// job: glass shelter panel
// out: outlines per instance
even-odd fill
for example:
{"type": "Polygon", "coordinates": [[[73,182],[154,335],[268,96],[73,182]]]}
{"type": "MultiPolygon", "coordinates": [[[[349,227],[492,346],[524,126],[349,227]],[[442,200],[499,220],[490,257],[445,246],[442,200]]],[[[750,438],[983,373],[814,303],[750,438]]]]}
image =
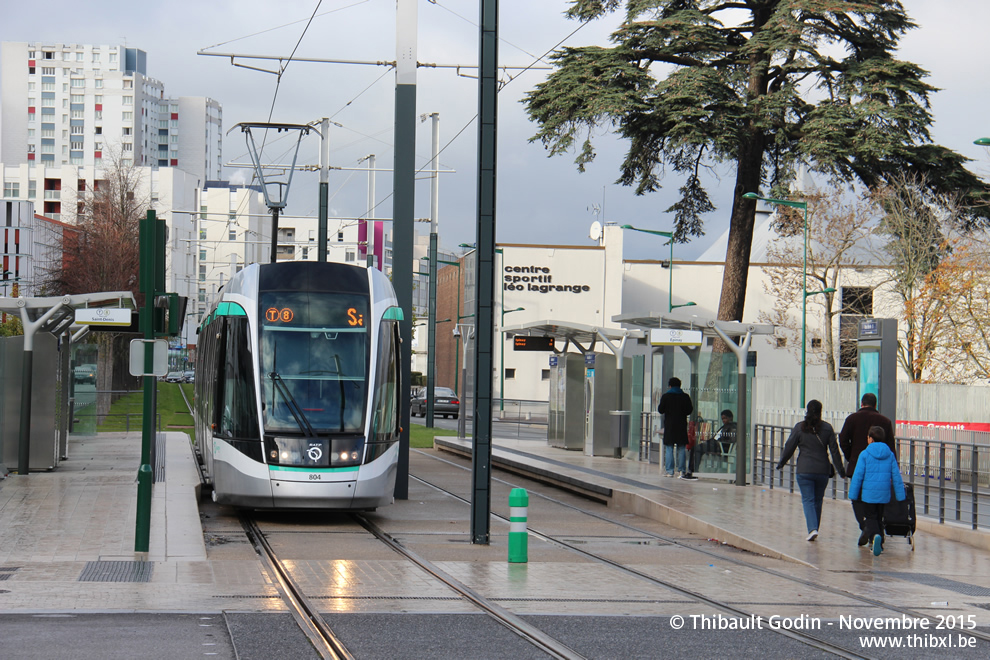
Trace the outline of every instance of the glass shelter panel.
{"type": "MultiPolygon", "coordinates": [[[[739,418],[739,405],[737,359],[733,353],[700,352],[697,362],[697,371],[693,369],[692,360],[684,350],[676,347],[669,347],[652,355],[652,385],[649,433],[652,446],[650,453],[651,461],[656,462],[662,451],[663,433],[663,418],[657,411],[660,398],[667,389],[670,377],[678,377],[682,383],[682,389],[690,395],[694,406],[692,418],[695,439],[694,472],[735,474],[735,459],[736,423],[739,418]]],[[[756,368],[751,366],[747,368],[747,402],[752,402],[752,381],[756,368]]],[[[747,419],[751,419],[751,413],[747,410],[747,419]]]]}

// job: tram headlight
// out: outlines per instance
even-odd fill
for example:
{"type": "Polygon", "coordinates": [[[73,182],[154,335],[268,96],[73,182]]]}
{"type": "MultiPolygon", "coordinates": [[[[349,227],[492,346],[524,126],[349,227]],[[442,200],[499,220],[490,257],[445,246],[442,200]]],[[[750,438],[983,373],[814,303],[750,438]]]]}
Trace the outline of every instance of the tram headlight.
{"type": "Polygon", "coordinates": [[[356,438],[335,438],[331,440],[331,467],[342,467],[360,465],[362,461],[364,446],[364,439],[360,437],[356,438]]]}

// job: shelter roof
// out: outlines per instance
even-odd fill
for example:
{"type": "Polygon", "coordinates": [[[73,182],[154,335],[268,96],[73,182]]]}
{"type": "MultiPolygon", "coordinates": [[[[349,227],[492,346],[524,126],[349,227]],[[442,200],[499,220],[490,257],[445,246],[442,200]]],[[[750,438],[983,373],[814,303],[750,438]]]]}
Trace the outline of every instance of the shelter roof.
{"type": "Polygon", "coordinates": [[[716,318],[689,314],[682,312],[676,314],[651,311],[623,313],[610,319],[615,323],[646,329],[665,327],[686,330],[700,330],[706,335],[717,336],[713,329],[717,325],[727,336],[742,336],[749,332],[755,335],[773,335],[775,329],[773,325],[767,324],[748,323],[735,321],[721,321],[716,318]]]}
{"type": "Polygon", "coordinates": [[[512,326],[504,327],[503,332],[510,337],[518,335],[541,336],[548,336],[581,344],[589,344],[603,336],[610,340],[622,340],[625,336],[639,338],[646,336],[642,331],[633,329],[607,328],[557,320],[541,320],[512,326]]]}

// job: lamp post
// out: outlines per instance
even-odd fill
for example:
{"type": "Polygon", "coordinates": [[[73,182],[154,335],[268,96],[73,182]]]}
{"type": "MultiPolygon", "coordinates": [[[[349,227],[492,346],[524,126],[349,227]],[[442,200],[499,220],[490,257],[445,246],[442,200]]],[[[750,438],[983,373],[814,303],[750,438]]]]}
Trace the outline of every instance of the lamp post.
{"type": "MultiPolygon", "coordinates": [[[[467,351],[470,340],[474,337],[474,324],[467,324],[457,323],[454,328],[453,333],[453,337],[462,339],[463,360],[461,368],[464,371],[462,380],[466,383],[467,379],[466,369],[467,367],[467,351]],[[460,328],[464,328],[463,332],[460,328]]],[[[466,438],[466,420],[465,401],[466,397],[462,393],[458,393],[459,401],[458,428],[458,437],[462,438],[466,438]]]]}
{"type": "MultiPolygon", "coordinates": [[[[502,335],[499,345],[500,367],[500,391],[499,389],[500,412],[504,411],[504,363],[505,339],[502,335]]],[[[505,311],[504,299],[505,283],[503,282],[500,287],[500,304],[501,316],[499,332],[504,328],[504,318],[505,314],[516,311],[522,311],[526,308],[520,307],[510,310],[505,311]]],[[[458,247],[477,250],[476,244],[461,243],[458,247]]],[[[502,256],[504,253],[502,248],[495,248],[495,253],[502,256]]],[[[504,255],[503,257],[502,265],[504,265],[504,255]]]]}
{"type": "Polygon", "coordinates": [[[977,145],[980,146],[990,146],[990,138],[986,137],[982,137],[984,138],[979,138],[973,142],[977,145]]]}
{"type": "MultiPolygon", "coordinates": [[[[500,413],[504,411],[504,359],[505,345],[503,336],[501,343],[500,354],[500,388],[499,392],[500,408],[500,413]]],[[[504,310],[504,304],[501,308],[500,328],[499,326],[500,334],[504,327],[504,317],[506,314],[518,311],[524,311],[525,307],[519,307],[509,310],[504,310]]]]}
{"type": "Polygon", "coordinates": [[[691,301],[681,304],[674,305],[672,301],[672,281],[674,233],[670,232],[637,228],[629,224],[620,226],[622,228],[657,235],[668,238],[668,242],[670,246],[669,275],[668,290],[668,313],[677,308],[684,307],[694,306],[698,303],[691,301]]]}
{"type": "MultiPolygon", "coordinates": [[[[456,316],[458,323],[462,317],[460,313],[461,287],[461,263],[458,262],[436,259],[436,263],[440,264],[456,266],[457,270],[456,316]]],[[[432,391],[428,391],[427,403],[428,403],[427,425],[432,427],[433,415],[433,396],[432,391]]],[[[455,392],[458,388],[459,353],[455,352],[455,392]]],[[[421,257],[421,260],[429,261],[429,257],[421,257]]]]}
{"type": "Polygon", "coordinates": [[[808,231],[808,206],[806,201],[797,201],[763,197],[749,191],[741,196],[745,199],[754,200],[761,200],[773,204],[803,209],[803,257],[802,280],[802,324],[800,396],[802,409],[807,404],[806,395],[806,372],[807,320],[807,298],[813,295],[836,292],[831,287],[816,291],[808,291],[807,286],[808,231]]]}

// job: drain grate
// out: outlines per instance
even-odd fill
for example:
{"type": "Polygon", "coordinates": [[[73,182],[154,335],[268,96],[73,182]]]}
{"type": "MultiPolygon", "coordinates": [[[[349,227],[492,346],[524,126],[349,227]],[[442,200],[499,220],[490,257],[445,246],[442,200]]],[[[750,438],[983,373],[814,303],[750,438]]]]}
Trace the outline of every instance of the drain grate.
{"type": "Polygon", "coordinates": [[[154,565],[150,562],[128,561],[92,561],[87,563],[77,581],[96,582],[150,582],[154,565]]]}
{"type": "Polygon", "coordinates": [[[0,581],[4,581],[10,578],[14,574],[10,573],[0,573],[0,581]]]}
{"type": "Polygon", "coordinates": [[[934,574],[918,573],[877,571],[878,574],[892,577],[924,585],[943,589],[970,596],[990,596],[990,588],[976,585],[972,585],[942,577],[934,574]]]}

